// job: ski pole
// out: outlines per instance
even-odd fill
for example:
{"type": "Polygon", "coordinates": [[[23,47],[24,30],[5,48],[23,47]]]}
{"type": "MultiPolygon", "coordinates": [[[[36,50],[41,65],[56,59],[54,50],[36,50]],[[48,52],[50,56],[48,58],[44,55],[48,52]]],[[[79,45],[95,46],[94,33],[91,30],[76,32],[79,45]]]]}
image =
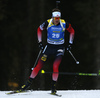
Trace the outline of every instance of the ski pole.
{"type": "Polygon", "coordinates": [[[39,52],[36,60],[33,67],[30,69],[33,70],[36,65],[39,58],[42,51],[42,50],[41,48],[39,52]]]}
{"type": "Polygon", "coordinates": [[[77,65],[78,63],[79,65],[79,60],[78,62],[70,50],[69,51],[69,52],[75,61],[77,65]]]}
{"type": "Polygon", "coordinates": [[[64,75],[72,75],[85,76],[100,76],[99,74],[95,73],[77,73],[65,72],[46,72],[43,70],[41,70],[42,75],[43,74],[47,74],[58,73],[64,75]]]}

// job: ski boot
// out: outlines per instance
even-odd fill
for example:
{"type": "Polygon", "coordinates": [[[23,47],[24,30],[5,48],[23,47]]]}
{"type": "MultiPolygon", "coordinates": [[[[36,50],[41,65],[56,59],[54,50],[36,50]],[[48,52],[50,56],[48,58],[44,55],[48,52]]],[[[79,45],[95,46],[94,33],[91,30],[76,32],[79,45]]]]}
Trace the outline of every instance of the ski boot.
{"type": "Polygon", "coordinates": [[[51,94],[56,94],[57,90],[56,92],[56,81],[53,81],[52,79],[52,85],[51,94]]]}
{"type": "Polygon", "coordinates": [[[20,90],[20,91],[24,91],[29,88],[32,83],[33,79],[34,78],[29,78],[25,85],[22,86],[20,90]]]}

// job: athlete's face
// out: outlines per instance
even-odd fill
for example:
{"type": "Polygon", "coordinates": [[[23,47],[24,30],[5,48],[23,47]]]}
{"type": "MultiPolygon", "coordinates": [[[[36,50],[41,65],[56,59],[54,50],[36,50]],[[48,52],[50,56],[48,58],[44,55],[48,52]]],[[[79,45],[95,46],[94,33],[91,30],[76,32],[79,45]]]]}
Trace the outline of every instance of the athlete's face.
{"type": "Polygon", "coordinates": [[[55,25],[59,24],[60,20],[60,17],[53,17],[53,22],[55,25]]]}

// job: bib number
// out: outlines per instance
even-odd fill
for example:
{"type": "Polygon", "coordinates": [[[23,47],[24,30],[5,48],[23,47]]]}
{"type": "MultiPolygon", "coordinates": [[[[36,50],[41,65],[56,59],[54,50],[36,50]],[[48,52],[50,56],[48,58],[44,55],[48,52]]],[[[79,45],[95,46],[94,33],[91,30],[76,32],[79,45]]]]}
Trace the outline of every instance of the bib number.
{"type": "Polygon", "coordinates": [[[53,33],[52,36],[52,38],[59,38],[60,36],[60,34],[57,34],[53,33]]]}

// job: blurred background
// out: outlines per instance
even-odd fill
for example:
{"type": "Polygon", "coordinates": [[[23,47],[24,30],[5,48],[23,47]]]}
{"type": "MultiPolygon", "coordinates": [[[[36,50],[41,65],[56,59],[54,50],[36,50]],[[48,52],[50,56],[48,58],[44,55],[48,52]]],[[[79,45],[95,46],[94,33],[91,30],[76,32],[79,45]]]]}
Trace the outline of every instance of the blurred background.
{"type": "MultiPolygon", "coordinates": [[[[13,90],[18,89],[26,82],[28,78],[31,73],[31,69],[33,66],[37,57],[39,50],[37,40],[37,30],[38,26],[48,19],[52,17],[51,16],[52,9],[56,7],[56,0],[0,0],[0,43],[1,47],[0,56],[0,90],[13,90]]],[[[75,31],[75,36],[74,43],[72,47],[72,52],[76,58],[80,61],[80,65],[77,65],[69,53],[66,51],[60,66],[59,69],[60,72],[70,72],[79,73],[77,72],[86,73],[98,73],[100,69],[100,0],[60,0],[61,2],[59,5],[59,9],[61,10],[62,14],[62,19],[64,19],[68,22],[71,23],[75,31]]],[[[59,77],[57,85],[57,89],[73,90],[84,89],[100,89],[100,78],[98,75],[97,77],[91,76],[85,76],[65,75],[59,75],[59,77]]],[[[50,90],[51,86],[52,74],[41,74],[40,71],[38,75],[34,80],[31,89],[36,90],[50,90]]],[[[51,58],[45,65],[42,69],[48,72],[52,72],[52,68],[53,58],[51,58]]],[[[46,42],[46,30],[44,30],[43,33],[43,43],[45,46],[46,42]]],[[[68,43],[69,34],[70,33],[66,32],[65,36],[66,42],[65,46],[67,47],[68,43]]]]}

